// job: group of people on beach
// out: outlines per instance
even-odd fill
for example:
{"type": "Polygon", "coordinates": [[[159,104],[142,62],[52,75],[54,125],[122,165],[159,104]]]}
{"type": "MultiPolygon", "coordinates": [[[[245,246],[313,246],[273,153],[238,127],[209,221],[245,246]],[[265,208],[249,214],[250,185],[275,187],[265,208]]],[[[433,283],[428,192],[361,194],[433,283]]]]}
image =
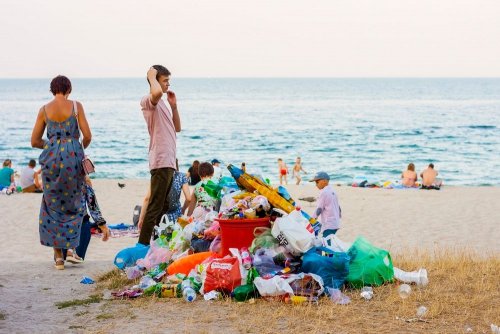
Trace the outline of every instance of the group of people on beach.
{"type": "MultiPolygon", "coordinates": [[[[53,248],[56,269],[64,269],[64,261],[71,257],[76,263],[84,257],[89,240],[89,214],[102,232],[104,242],[109,238],[109,230],[100,212],[90,180],[83,169],[84,149],[91,145],[92,135],[83,106],[80,102],[69,100],[72,89],[70,80],[64,76],[57,76],[51,81],[50,90],[55,98],[40,108],[32,133],[31,142],[32,147],[42,149],[39,159],[41,170],[35,171],[36,161],[30,161],[26,173],[26,191],[43,191],[39,217],[40,244],[53,248]],[[47,140],[41,138],[47,129],[47,140]],[[38,181],[40,173],[42,180],[38,181]]],[[[214,159],[210,162],[195,161],[186,173],[180,172],[176,156],[177,132],[182,131],[176,95],[170,88],[170,71],[162,65],[154,65],[146,73],[150,91],[139,101],[149,135],[149,167],[151,175],[149,189],[144,199],[138,226],[141,231],[136,246],[126,250],[135,258],[142,258],[147,253],[154,230],[165,213],[169,220],[176,221],[182,214],[196,215],[196,210],[206,211],[216,208],[213,197],[209,196],[205,188],[213,178],[221,178],[222,172],[219,160],[214,159]],[[185,199],[184,206],[179,202],[183,192],[185,199]],[[189,185],[195,186],[192,192],[189,185]]],[[[323,235],[334,234],[340,226],[341,211],[336,193],[329,184],[330,176],[324,172],[318,172],[312,180],[320,190],[317,208],[313,214],[314,218],[321,217],[323,235]]],[[[11,189],[14,180],[11,160],[6,160],[0,174],[0,185],[11,189]]],[[[435,186],[437,173],[432,164],[421,173],[422,186],[435,186]]],[[[298,186],[302,180],[302,173],[307,174],[303,168],[301,158],[297,157],[291,173],[298,186]]],[[[402,176],[404,184],[411,186],[417,181],[414,164],[410,164],[402,176]]],[[[278,162],[280,184],[287,183],[288,167],[281,157],[278,162]]],[[[243,161],[240,168],[245,172],[247,166],[243,161]]]]}
{"type": "MultiPolygon", "coordinates": [[[[302,173],[307,174],[307,172],[303,169],[302,164],[301,157],[297,157],[295,161],[295,163],[292,169],[292,179],[296,179],[296,185],[299,185],[302,180],[301,172],[302,173]]],[[[287,186],[288,182],[288,177],[289,173],[288,168],[286,164],[286,162],[284,162],[282,158],[278,158],[278,172],[280,185],[286,184],[287,186]]]]}
{"type": "MultiPolygon", "coordinates": [[[[438,171],[434,169],[434,164],[430,163],[427,168],[420,173],[420,177],[422,181],[420,187],[423,189],[439,189],[442,184],[442,180],[438,178],[438,171]]],[[[406,187],[419,187],[417,174],[415,171],[415,167],[414,163],[409,163],[406,170],[402,172],[401,177],[401,184],[406,187]]]]}
{"type": "Polygon", "coordinates": [[[0,169],[0,190],[6,194],[9,195],[16,191],[20,191],[24,193],[42,193],[42,183],[40,179],[41,169],[36,170],[36,160],[31,159],[25,167],[21,169],[19,183],[16,185],[15,177],[16,173],[12,167],[12,160],[6,159],[3,163],[2,169],[0,169]]]}

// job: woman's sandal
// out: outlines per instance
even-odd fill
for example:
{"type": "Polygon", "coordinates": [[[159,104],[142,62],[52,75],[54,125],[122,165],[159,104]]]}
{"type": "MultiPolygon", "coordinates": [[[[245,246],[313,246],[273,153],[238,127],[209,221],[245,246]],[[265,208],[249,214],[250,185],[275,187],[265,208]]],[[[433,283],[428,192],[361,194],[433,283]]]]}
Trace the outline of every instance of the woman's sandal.
{"type": "Polygon", "coordinates": [[[64,270],[64,259],[62,258],[56,258],[55,261],[55,268],[58,270],[64,270]]]}
{"type": "Polygon", "coordinates": [[[82,258],[78,256],[74,250],[68,250],[67,252],[66,261],[71,263],[74,264],[79,264],[83,263],[83,259],[82,258]]]}

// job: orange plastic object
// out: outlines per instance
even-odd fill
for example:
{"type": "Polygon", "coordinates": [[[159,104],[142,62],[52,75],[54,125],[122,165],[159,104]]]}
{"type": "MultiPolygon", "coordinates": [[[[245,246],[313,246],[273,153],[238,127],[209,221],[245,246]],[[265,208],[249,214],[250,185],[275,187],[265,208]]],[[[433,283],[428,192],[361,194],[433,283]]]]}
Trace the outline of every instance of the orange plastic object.
{"type": "Polygon", "coordinates": [[[211,252],[200,252],[202,253],[197,253],[186,256],[175,261],[167,267],[167,271],[168,275],[171,275],[181,273],[186,275],[199,264],[211,256],[215,257],[218,254],[211,252]]]}

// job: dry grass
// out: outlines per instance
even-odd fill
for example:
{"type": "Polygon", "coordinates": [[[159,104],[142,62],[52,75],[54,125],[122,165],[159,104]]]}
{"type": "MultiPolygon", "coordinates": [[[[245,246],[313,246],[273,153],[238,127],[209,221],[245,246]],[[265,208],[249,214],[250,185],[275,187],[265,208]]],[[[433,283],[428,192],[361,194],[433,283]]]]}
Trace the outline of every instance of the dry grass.
{"type": "MultiPolygon", "coordinates": [[[[349,305],[336,305],[326,298],[322,299],[319,305],[293,305],[271,302],[260,299],[253,303],[238,303],[228,300],[213,302],[198,301],[188,305],[181,299],[161,299],[150,297],[134,300],[112,301],[106,307],[106,313],[113,314],[112,322],[105,323],[106,331],[119,332],[123,325],[121,320],[130,319],[130,313],[135,315],[135,320],[128,320],[127,327],[137,323],[137,328],[151,332],[162,332],[162,327],[155,319],[163,319],[167,314],[169,319],[175,319],[176,332],[195,333],[213,333],[222,331],[226,333],[273,333],[287,331],[291,332],[324,333],[465,333],[467,327],[471,327],[474,333],[490,333],[490,323],[500,324],[500,260],[499,256],[479,257],[470,252],[441,251],[434,253],[413,252],[408,255],[393,255],[394,265],[403,269],[412,270],[424,266],[428,271],[430,283],[425,289],[412,286],[412,294],[404,300],[399,297],[396,283],[374,288],[374,298],[368,302],[360,298],[358,290],[348,290],[344,292],[353,300],[349,305]],[[416,316],[416,308],[422,305],[426,306],[429,310],[420,321],[416,316]]],[[[101,287],[117,287],[127,281],[118,271],[114,271],[99,279],[101,287]]],[[[91,323],[88,325],[99,331],[102,324],[91,323]]],[[[171,321],[166,328],[173,328],[171,321]]]]}

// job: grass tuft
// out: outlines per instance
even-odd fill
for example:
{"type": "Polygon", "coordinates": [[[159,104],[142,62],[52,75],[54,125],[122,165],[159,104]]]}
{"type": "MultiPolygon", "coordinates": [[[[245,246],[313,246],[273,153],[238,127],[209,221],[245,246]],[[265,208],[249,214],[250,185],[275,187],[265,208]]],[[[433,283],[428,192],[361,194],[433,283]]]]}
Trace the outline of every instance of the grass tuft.
{"type": "Polygon", "coordinates": [[[91,303],[100,303],[102,299],[103,298],[99,295],[92,295],[85,299],[77,299],[55,303],[55,307],[56,306],[60,309],[75,306],[87,305],[91,303]]]}

